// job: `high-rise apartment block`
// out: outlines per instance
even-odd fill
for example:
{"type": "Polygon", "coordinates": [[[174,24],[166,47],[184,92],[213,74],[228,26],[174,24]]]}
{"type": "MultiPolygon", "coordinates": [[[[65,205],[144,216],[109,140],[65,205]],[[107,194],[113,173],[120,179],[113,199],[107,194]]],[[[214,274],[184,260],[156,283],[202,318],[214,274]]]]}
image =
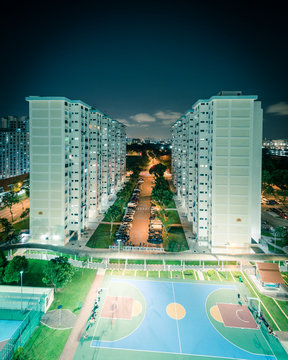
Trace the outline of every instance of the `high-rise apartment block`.
{"type": "Polygon", "coordinates": [[[63,97],[36,97],[32,96],[25,99],[29,102],[30,126],[30,156],[31,162],[30,169],[30,232],[32,241],[43,243],[63,245],[72,238],[77,239],[86,227],[92,226],[97,216],[107,208],[109,199],[120,189],[125,180],[126,159],[125,126],[117,121],[79,100],[73,100],[63,97]]]}
{"type": "Polygon", "coordinates": [[[29,121],[27,117],[6,116],[1,118],[0,133],[0,179],[4,179],[19,175],[25,174],[29,172],[29,121]]]}
{"type": "Polygon", "coordinates": [[[177,195],[186,213],[188,220],[192,222],[194,232],[198,245],[207,247],[214,252],[230,250],[244,251],[248,250],[252,239],[257,242],[260,238],[261,220],[261,168],[262,126],[263,115],[261,105],[256,96],[243,96],[241,92],[222,92],[206,100],[199,100],[179,119],[172,125],[172,168],[174,184],[177,190],[177,195]]]}

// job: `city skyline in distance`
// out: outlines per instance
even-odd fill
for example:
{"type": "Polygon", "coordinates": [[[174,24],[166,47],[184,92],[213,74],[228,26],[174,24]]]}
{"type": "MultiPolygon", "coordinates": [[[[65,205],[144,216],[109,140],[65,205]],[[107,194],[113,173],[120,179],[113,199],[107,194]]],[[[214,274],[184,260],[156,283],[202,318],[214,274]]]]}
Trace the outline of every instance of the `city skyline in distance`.
{"type": "Polygon", "coordinates": [[[178,1],[177,5],[167,2],[150,5],[148,1],[137,8],[131,3],[82,3],[83,16],[79,16],[79,9],[63,3],[50,1],[48,6],[32,2],[15,7],[7,2],[1,6],[1,30],[3,35],[1,65],[2,72],[0,108],[0,116],[29,114],[25,97],[33,95],[46,96],[64,96],[75,99],[81,99],[127,125],[127,137],[140,137],[170,138],[170,125],[175,121],[199,99],[206,99],[222,90],[241,90],[244,95],[257,95],[264,109],[263,137],[288,138],[288,125],[287,74],[285,70],[288,58],[285,42],[285,24],[284,13],[279,5],[272,8],[245,3],[233,4],[223,1],[217,3],[197,4],[178,1]]]}

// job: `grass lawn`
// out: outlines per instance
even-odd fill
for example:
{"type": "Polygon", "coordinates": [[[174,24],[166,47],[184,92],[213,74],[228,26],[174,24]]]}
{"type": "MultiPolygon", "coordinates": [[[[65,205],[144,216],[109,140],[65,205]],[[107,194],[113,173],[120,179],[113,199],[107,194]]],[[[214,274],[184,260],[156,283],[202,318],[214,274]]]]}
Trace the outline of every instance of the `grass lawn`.
{"type": "Polygon", "coordinates": [[[288,278],[287,273],[283,272],[281,272],[281,273],[286,285],[288,286],[288,278]]]}
{"type": "Polygon", "coordinates": [[[180,217],[179,219],[178,211],[176,210],[169,210],[165,212],[166,218],[167,216],[167,221],[165,223],[167,227],[172,224],[181,224],[180,217]]]}
{"type": "Polygon", "coordinates": [[[218,273],[222,281],[233,281],[233,279],[231,273],[227,271],[218,271],[218,273]]]}
{"type": "Polygon", "coordinates": [[[184,271],[184,275],[185,279],[197,280],[196,279],[194,270],[190,269],[191,270],[186,270],[184,271]]]}
{"type": "MultiPolygon", "coordinates": [[[[270,244],[269,242],[268,247],[269,251],[270,251],[274,253],[284,254],[286,253],[282,250],[274,247],[274,244],[270,244]]],[[[280,244],[277,243],[277,245],[281,246],[280,245],[280,244]]]]}
{"type": "Polygon", "coordinates": [[[196,266],[200,265],[200,261],[198,260],[196,261],[185,261],[185,265],[192,265],[190,266],[198,265],[196,266]]]}
{"type": "Polygon", "coordinates": [[[110,259],[109,262],[111,264],[125,264],[125,259],[110,259]]]}
{"type": "Polygon", "coordinates": [[[113,270],[112,276],[113,274],[113,276],[116,275],[120,276],[124,275],[123,272],[123,270],[113,270]]]}
{"type": "MultiPolygon", "coordinates": [[[[58,359],[62,352],[66,342],[70,334],[71,330],[54,330],[40,324],[36,329],[24,348],[31,358],[36,360],[39,359],[51,360],[58,359]]],[[[83,303],[94,279],[96,274],[96,270],[86,269],[82,269],[74,268],[76,270],[71,283],[66,287],[58,291],[54,295],[54,300],[49,309],[50,310],[56,309],[61,303],[64,309],[69,309],[72,311],[78,309],[78,302],[83,303]]],[[[43,273],[43,268],[47,262],[39,260],[29,260],[29,270],[27,274],[27,277],[23,276],[23,281],[24,285],[45,286],[45,284],[40,283],[43,273]]]]}
{"type": "Polygon", "coordinates": [[[40,324],[26,344],[24,348],[27,353],[29,354],[29,358],[36,360],[43,360],[41,359],[50,360],[60,359],[59,358],[63,350],[72,329],[64,330],[57,330],[51,329],[41,324],[40,324]]]}
{"type": "Polygon", "coordinates": [[[173,279],[178,278],[179,279],[183,279],[183,275],[181,271],[172,271],[172,277],[173,279]]]}
{"type": "Polygon", "coordinates": [[[209,269],[208,271],[207,269],[207,275],[209,279],[209,280],[214,281],[220,281],[218,275],[217,276],[217,271],[213,269],[209,269]]]}
{"type": "Polygon", "coordinates": [[[169,265],[181,265],[181,261],[179,260],[168,260],[164,262],[166,263],[164,264],[169,265]]]}
{"type": "Polygon", "coordinates": [[[112,236],[110,236],[110,224],[100,224],[93,234],[90,239],[87,243],[86,245],[91,248],[109,248],[109,245],[113,245],[113,241],[114,235],[117,230],[119,226],[120,225],[113,225],[112,232],[112,236]]]}
{"type": "Polygon", "coordinates": [[[172,199],[167,206],[167,208],[170,208],[175,209],[176,207],[175,201],[172,199]]]}
{"type": "Polygon", "coordinates": [[[149,265],[149,264],[152,265],[162,265],[163,263],[163,261],[161,260],[146,260],[146,264],[149,265]]]}
{"type": "Polygon", "coordinates": [[[136,276],[142,277],[146,277],[147,273],[147,271],[143,270],[137,270],[136,272],[136,276]]]}
{"type": "Polygon", "coordinates": [[[169,240],[165,239],[164,242],[164,247],[166,251],[176,252],[188,250],[188,246],[183,229],[182,227],[171,227],[168,234],[169,236],[169,240]]]}
{"type": "Polygon", "coordinates": [[[125,276],[135,276],[135,270],[125,270],[124,273],[125,276]]]}
{"type": "Polygon", "coordinates": [[[148,271],[148,277],[155,277],[153,278],[158,277],[159,277],[159,275],[158,271],[148,271]]]}
{"type": "Polygon", "coordinates": [[[166,271],[160,271],[160,278],[166,278],[166,279],[170,278],[170,272],[166,271]]]}
{"type": "Polygon", "coordinates": [[[29,221],[29,217],[24,218],[26,219],[21,220],[16,223],[14,223],[12,224],[15,229],[15,230],[19,230],[19,231],[23,229],[29,229],[30,225],[29,221]]]}
{"type": "Polygon", "coordinates": [[[72,282],[65,288],[57,291],[54,295],[54,300],[49,310],[57,309],[58,305],[63,305],[63,309],[69,309],[72,311],[78,309],[78,302],[83,303],[89,290],[92,283],[96,275],[96,271],[92,269],[81,269],[75,268],[75,270],[78,269],[78,271],[75,271],[72,282]]]}
{"type": "Polygon", "coordinates": [[[128,259],[128,264],[139,264],[143,265],[144,264],[144,260],[140,260],[128,259]]]}

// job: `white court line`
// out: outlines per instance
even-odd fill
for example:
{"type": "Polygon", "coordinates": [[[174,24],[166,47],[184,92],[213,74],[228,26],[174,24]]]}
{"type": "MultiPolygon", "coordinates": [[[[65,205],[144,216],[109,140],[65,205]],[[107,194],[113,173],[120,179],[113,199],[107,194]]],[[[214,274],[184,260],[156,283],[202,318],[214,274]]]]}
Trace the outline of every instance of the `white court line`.
{"type": "Polygon", "coordinates": [[[236,316],[240,321],[244,322],[249,323],[249,320],[245,320],[241,318],[238,314],[238,312],[243,312],[243,309],[239,309],[237,310],[236,311],[236,316]]]}
{"type": "MultiPolygon", "coordinates": [[[[180,338],[180,334],[179,330],[178,319],[176,319],[176,323],[177,327],[178,338],[180,353],[182,353],[182,348],[180,338]]],[[[173,282],[172,283],[172,288],[173,294],[174,304],[176,303],[175,294],[173,282]]],[[[175,309],[176,311],[176,318],[177,316],[177,308],[175,309]]]]}

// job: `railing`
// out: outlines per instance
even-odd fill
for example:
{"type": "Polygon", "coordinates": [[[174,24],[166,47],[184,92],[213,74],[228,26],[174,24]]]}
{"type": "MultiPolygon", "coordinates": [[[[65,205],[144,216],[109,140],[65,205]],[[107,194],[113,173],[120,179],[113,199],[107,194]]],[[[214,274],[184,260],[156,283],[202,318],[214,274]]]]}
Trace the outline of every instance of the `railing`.
{"type": "MultiPolygon", "coordinates": [[[[128,251],[137,251],[154,252],[163,252],[165,251],[164,248],[148,247],[141,247],[129,246],[128,246],[121,247],[121,250],[128,251]]],[[[111,250],[119,251],[119,246],[115,245],[117,246],[110,245],[109,248],[111,250]]]]}

